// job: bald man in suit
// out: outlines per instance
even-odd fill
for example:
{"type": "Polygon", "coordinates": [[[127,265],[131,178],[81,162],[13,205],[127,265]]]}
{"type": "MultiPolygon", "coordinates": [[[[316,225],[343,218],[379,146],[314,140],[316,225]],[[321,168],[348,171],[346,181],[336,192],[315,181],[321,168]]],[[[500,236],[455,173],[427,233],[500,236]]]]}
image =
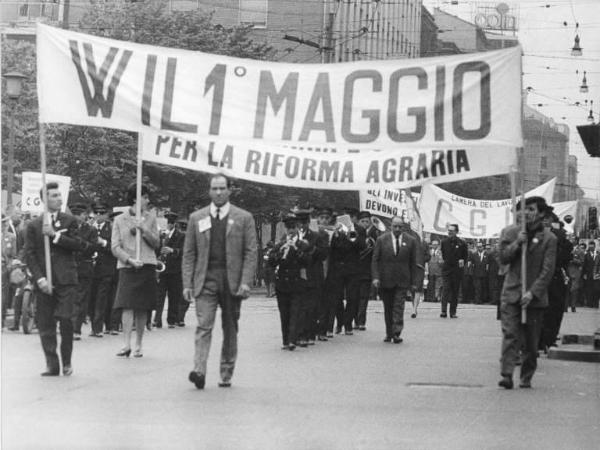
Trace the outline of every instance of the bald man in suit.
{"type": "Polygon", "coordinates": [[[184,245],[182,261],[183,294],[186,301],[195,301],[198,324],[195,335],[195,348],[194,369],[187,378],[199,389],[204,389],[207,363],[217,306],[221,306],[222,316],[223,340],[220,365],[221,387],[230,387],[237,356],[237,336],[241,305],[241,301],[250,295],[250,286],[254,277],[257,261],[257,250],[255,224],[252,215],[248,212],[229,203],[230,189],[230,181],[225,175],[217,174],[210,177],[209,192],[212,203],[192,214],[189,220],[184,245]]]}

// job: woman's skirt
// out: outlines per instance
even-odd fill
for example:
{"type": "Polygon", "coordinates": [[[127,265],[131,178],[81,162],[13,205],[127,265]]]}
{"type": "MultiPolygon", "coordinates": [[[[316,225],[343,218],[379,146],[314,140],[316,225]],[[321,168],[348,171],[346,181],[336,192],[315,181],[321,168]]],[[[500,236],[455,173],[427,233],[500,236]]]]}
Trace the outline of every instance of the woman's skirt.
{"type": "Polygon", "coordinates": [[[157,296],[157,275],[154,265],[144,265],[141,269],[125,268],[119,269],[119,278],[115,300],[114,309],[152,310],[156,308],[157,296]]]}

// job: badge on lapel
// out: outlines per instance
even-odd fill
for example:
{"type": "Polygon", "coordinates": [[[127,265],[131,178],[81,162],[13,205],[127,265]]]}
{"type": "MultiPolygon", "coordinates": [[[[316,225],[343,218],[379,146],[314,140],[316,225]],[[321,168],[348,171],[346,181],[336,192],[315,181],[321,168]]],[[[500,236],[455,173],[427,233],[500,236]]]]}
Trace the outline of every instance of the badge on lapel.
{"type": "Polygon", "coordinates": [[[210,229],[211,227],[211,218],[209,217],[205,217],[205,218],[198,221],[198,229],[200,233],[203,233],[205,231],[210,229]]]}
{"type": "Polygon", "coordinates": [[[234,224],[234,220],[230,218],[229,220],[228,218],[228,225],[231,226],[234,224]]]}

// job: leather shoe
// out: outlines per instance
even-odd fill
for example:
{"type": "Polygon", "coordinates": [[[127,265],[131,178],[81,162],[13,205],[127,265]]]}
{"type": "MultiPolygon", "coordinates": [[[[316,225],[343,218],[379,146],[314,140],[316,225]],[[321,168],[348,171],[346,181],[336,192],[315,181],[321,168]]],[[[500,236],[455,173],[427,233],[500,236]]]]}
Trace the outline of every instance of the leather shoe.
{"type": "Polygon", "coordinates": [[[400,336],[394,336],[393,338],[393,342],[394,344],[398,344],[404,341],[403,340],[400,336]]]}
{"type": "Polygon", "coordinates": [[[353,331],[351,330],[346,330],[345,333],[345,335],[353,335],[353,331]]]}
{"type": "Polygon", "coordinates": [[[341,327],[337,327],[335,331],[335,334],[340,334],[342,332],[342,328],[341,327]]]}
{"type": "Polygon", "coordinates": [[[222,388],[226,388],[231,387],[231,383],[232,382],[223,380],[224,381],[219,382],[218,385],[218,386],[222,388]]]}
{"type": "Polygon", "coordinates": [[[127,349],[127,350],[124,349],[120,351],[116,354],[116,356],[121,357],[129,357],[131,353],[131,349],[127,349]]]}
{"type": "Polygon", "coordinates": [[[295,350],[296,346],[296,345],[292,343],[293,344],[289,344],[288,346],[288,350],[293,351],[295,350]]]}
{"type": "Polygon", "coordinates": [[[447,318],[447,313],[441,313],[440,316],[442,318],[447,318]]]}
{"type": "Polygon", "coordinates": [[[411,316],[411,318],[416,318],[417,316],[417,314],[416,313],[412,313],[411,316]]]}
{"type": "Polygon", "coordinates": [[[205,383],[205,378],[204,374],[203,374],[193,371],[191,372],[190,372],[188,377],[189,381],[195,384],[196,388],[199,389],[204,389],[205,383]]]}
{"type": "Polygon", "coordinates": [[[71,365],[66,365],[64,366],[63,367],[63,374],[64,376],[68,376],[72,375],[73,371],[73,369],[71,365]]]}
{"type": "Polygon", "coordinates": [[[59,376],[59,371],[57,368],[56,370],[52,369],[47,369],[45,372],[41,373],[41,376],[45,377],[50,376],[59,376]]]}
{"type": "Polygon", "coordinates": [[[303,347],[303,348],[308,346],[308,343],[306,341],[300,340],[302,341],[298,341],[297,344],[299,347],[303,347]]]}
{"type": "Polygon", "coordinates": [[[504,387],[506,389],[513,389],[513,381],[511,377],[507,376],[503,376],[503,378],[498,382],[498,386],[500,387],[504,387]]]}
{"type": "Polygon", "coordinates": [[[529,381],[523,381],[523,379],[520,383],[519,387],[522,388],[529,389],[527,388],[532,388],[531,382],[529,381]]]}
{"type": "Polygon", "coordinates": [[[361,331],[365,331],[366,330],[366,326],[364,325],[359,325],[358,329],[361,331]]]}
{"type": "Polygon", "coordinates": [[[392,338],[388,336],[386,336],[383,341],[384,342],[388,343],[392,341],[392,338]]]}
{"type": "Polygon", "coordinates": [[[332,338],[334,337],[332,332],[327,332],[326,335],[327,338],[332,338]]]}
{"type": "Polygon", "coordinates": [[[328,341],[328,338],[327,337],[323,335],[319,335],[317,339],[320,341],[328,341]]]}
{"type": "Polygon", "coordinates": [[[450,318],[454,319],[458,318],[457,315],[451,315],[450,318]]]}

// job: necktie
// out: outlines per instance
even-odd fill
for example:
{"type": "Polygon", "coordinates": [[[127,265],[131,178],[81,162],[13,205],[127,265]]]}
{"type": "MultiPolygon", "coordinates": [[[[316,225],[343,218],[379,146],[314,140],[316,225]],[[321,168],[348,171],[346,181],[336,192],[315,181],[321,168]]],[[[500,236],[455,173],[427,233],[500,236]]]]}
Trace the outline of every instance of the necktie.
{"type": "Polygon", "coordinates": [[[54,229],[56,226],[56,215],[57,214],[53,213],[51,215],[52,225],[54,229]]]}
{"type": "Polygon", "coordinates": [[[399,246],[400,246],[399,242],[399,238],[397,235],[395,238],[396,245],[395,248],[395,255],[397,256],[399,252],[399,246]]]}
{"type": "Polygon", "coordinates": [[[216,220],[220,220],[220,208],[217,208],[216,211],[216,220]]]}

